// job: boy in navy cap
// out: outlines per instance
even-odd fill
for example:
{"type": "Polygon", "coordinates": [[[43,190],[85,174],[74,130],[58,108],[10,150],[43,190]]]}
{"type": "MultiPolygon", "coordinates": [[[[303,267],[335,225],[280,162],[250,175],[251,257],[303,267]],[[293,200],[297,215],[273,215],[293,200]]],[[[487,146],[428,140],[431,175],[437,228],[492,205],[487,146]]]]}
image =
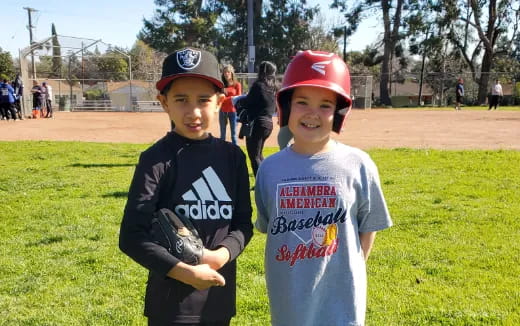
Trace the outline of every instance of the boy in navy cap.
{"type": "Polygon", "coordinates": [[[130,188],[121,226],[119,244],[122,251],[134,260],[149,270],[144,313],[148,318],[148,325],[228,325],[236,312],[236,259],[252,237],[251,208],[249,193],[249,181],[245,156],[239,147],[214,137],[208,131],[224,98],[217,59],[210,53],[201,49],[187,48],[170,54],[163,62],[162,77],[155,86],[160,93],[157,97],[175,128],[141,154],[130,188]],[[167,208],[192,220],[204,244],[202,264],[193,266],[179,260],[154,241],[151,232],[151,222],[154,212],[162,208],[167,208]]]}

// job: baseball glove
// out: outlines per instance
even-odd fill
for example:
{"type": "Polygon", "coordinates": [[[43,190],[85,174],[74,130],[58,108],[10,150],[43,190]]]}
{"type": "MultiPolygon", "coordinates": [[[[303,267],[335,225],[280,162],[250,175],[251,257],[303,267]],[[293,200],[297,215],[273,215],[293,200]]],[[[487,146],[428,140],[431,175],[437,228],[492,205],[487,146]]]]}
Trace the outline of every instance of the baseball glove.
{"type": "Polygon", "coordinates": [[[164,247],[174,256],[185,263],[192,265],[197,265],[201,263],[203,251],[203,244],[196,230],[190,220],[182,216],[180,217],[166,207],[156,212],[152,221],[152,234],[155,241],[160,245],[164,247]]]}

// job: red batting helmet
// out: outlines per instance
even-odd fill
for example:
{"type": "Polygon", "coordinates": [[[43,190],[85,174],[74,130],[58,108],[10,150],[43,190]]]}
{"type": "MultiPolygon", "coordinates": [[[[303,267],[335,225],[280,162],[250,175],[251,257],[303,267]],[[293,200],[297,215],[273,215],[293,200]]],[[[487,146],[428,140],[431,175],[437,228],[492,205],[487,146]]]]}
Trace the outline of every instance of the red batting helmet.
{"type": "Polygon", "coordinates": [[[299,51],[289,64],[284,75],[282,86],[277,95],[277,103],[280,127],[287,125],[290,113],[290,104],[292,91],[295,87],[304,86],[318,87],[328,89],[338,94],[338,101],[333,123],[333,131],[339,133],[346,117],[350,110],[352,102],[350,95],[350,76],[348,68],[344,61],[334,53],[307,50],[305,51],[299,51]]]}

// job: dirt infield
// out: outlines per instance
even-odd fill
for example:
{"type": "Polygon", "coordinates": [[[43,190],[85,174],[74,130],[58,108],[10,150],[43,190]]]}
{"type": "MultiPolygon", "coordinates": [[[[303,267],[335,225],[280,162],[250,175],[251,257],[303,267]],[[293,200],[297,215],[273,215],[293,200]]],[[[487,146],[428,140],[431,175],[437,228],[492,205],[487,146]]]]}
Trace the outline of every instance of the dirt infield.
{"type": "MultiPolygon", "coordinates": [[[[520,111],[453,111],[373,109],[371,110],[356,110],[351,113],[341,135],[334,137],[345,143],[363,149],[376,148],[396,148],[400,147],[450,149],[511,149],[520,150],[520,111]]],[[[70,112],[57,112],[54,119],[44,119],[17,121],[0,121],[0,140],[61,140],[101,142],[151,143],[163,136],[169,130],[169,122],[165,113],[70,112]]],[[[277,126],[269,138],[265,146],[277,146],[276,139],[278,129],[277,126]]],[[[212,130],[213,135],[218,135],[218,121],[212,130]]],[[[244,145],[244,141],[240,139],[240,145],[244,145]]]]}

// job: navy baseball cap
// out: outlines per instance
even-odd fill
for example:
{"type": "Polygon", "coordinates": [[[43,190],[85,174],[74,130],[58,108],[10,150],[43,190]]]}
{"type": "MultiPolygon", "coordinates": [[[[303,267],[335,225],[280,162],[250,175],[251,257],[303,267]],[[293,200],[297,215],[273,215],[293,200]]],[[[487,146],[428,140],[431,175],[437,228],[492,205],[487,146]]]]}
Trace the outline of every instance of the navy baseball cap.
{"type": "Polygon", "coordinates": [[[196,77],[203,78],[211,82],[217,87],[221,89],[224,85],[221,79],[219,65],[215,56],[211,53],[202,49],[192,48],[184,48],[184,49],[176,51],[166,57],[163,63],[161,79],[156,83],[156,87],[160,92],[174,79],[182,77],[196,77]]]}

